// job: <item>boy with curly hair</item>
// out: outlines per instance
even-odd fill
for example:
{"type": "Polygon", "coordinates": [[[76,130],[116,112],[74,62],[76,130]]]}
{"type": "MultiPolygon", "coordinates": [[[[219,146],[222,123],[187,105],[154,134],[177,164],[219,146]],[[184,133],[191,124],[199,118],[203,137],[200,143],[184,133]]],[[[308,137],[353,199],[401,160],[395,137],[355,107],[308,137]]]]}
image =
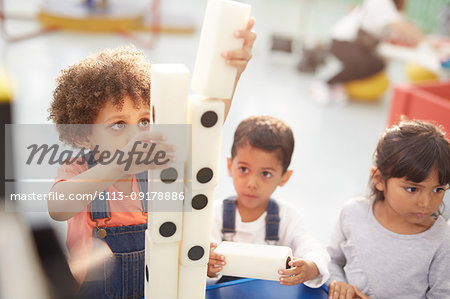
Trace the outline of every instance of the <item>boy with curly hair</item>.
{"type": "MultiPolygon", "coordinates": [[[[146,143],[154,143],[157,149],[168,153],[173,152],[173,146],[165,143],[161,134],[148,131],[150,115],[151,66],[142,52],[132,47],[108,49],[83,59],[78,63],[63,70],[57,81],[49,118],[56,124],[62,141],[76,147],[90,150],[83,160],[61,165],[52,191],[62,194],[67,198],[72,194],[85,194],[114,200],[48,201],[49,215],[56,221],[67,221],[68,228],[66,244],[70,255],[69,264],[74,275],[80,285],[79,296],[83,298],[140,298],[144,296],[144,234],[147,223],[146,207],[141,206],[141,200],[131,200],[129,195],[143,189],[142,185],[146,179],[145,175],[148,169],[158,167],[153,164],[136,163],[135,159],[127,169],[115,160],[111,163],[102,163],[102,159],[108,159],[107,154],[119,150],[127,154],[136,148],[145,154],[151,152],[146,143]],[[105,241],[114,256],[113,262],[109,265],[93,266],[93,247],[105,241]],[[90,266],[85,264],[87,260],[92,262],[90,266]]],[[[228,64],[238,69],[237,83],[249,60],[256,35],[251,30],[255,22],[252,18],[245,30],[238,31],[238,36],[244,40],[242,49],[227,52],[222,55],[228,64]]],[[[225,114],[230,109],[227,104],[225,114]]]]}

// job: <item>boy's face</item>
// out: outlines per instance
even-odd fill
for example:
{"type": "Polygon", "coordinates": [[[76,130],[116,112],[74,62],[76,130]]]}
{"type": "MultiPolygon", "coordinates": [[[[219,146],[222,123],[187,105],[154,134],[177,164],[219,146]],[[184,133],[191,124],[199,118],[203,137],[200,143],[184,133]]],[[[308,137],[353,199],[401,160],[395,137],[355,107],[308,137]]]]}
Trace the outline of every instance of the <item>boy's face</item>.
{"type": "Polygon", "coordinates": [[[91,151],[97,144],[99,147],[99,152],[109,151],[113,154],[117,150],[124,148],[127,143],[135,136],[141,132],[149,129],[150,121],[150,110],[149,106],[143,106],[139,109],[135,108],[132,99],[126,97],[122,109],[119,109],[108,101],[103,108],[102,108],[94,121],[95,126],[92,129],[92,133],[89,137],[91,151]]]}
{"type": "Polygon", "coordinates": [[[232,177],[237,196],[238,203],[248,208],[265,208],[269,200],[271,195],[275,190],[277,186],[282,186],[287,182],[293,172],[290,169],[283,174],[283,167],[275,152],[269,152],[253,147],[248,144],[245,144],[237,149],[235,157],[232,160],[228,157],[228,173],[232,177]]]}

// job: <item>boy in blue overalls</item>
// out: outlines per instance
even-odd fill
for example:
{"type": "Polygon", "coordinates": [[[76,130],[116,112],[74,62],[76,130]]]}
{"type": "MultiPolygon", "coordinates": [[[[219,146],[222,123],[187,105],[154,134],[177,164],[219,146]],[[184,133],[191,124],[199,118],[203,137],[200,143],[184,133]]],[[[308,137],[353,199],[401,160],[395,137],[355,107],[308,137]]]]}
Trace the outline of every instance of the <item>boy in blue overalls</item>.
{"type": "MultiPolygon", "coordinates": [[[[140,298],[144,296],[144,276],[145,242],[144,237],[147,226],[147,206],[141,195],[148,193],[147,176],[147,169],[156,168],[155,164],[136,164],[135,160],[126,168],[116,160],[106,164],[102,158],[119,150],[124,153],[139,151],[144,158],[151,149],[148,143],[156,143],[157,149],[168,153],[173,152],[173,146],[164,143],[163,135],[147,130],[150,123],[150,74],[151,66],[142,52],[131,46],[112,50],[108,49],[85,58],[78,63],[64,70],[58,78],[49,117],[57,126],[61,140],[77,148],[83,148],[90,151],[77,160],[59,167],[56,181],[51,190],[69,199],[77,195],[92,195],[93,200],[69,200],[48,202],[49,215],[56,221],[68,221],[68,228],[66,244],[69,252],[69,265],[80,286],[79,298],[140,298]],[[94,254],[97,244],[106,245],[110,252],[109,262],[100,261],[96,263],[94,254]],[[92,124],[87,127],[82,124],[92,124]]],[[[236,32],[236,37],[244,39],[243,48],[223,53],[226,63],[238,69],[236,84],[251,57],[252,48],[256,35],[252,30],[254,20],[250,19],[246,29],[236,32]]],[[[225,113],[228,112],[230,101],[228,99],[225,113]]],[[[160,167],[168,167],[167,163],[160,167]]]]}
{"type": "MultiPolygon", "coordinates": [[[[215,203],[212,228],[212,238],[213,242],[230,241],[245,243],[266,244],[285,246],[290,246],[295,257],[289,264],[292,268],[279,270],[280,278],[279,283],[283,285],[292,285],[305,282],[309,287],[319,287],[328,279],[329,275],[328,267],[329,257],[324,247],[307,233],[303,221],[303,217],[296,208],[281,200],[272,199],[271,196],[277,187],[285,185],[292,174],[292,170],[288,170],[294,146],[293,134],[290,128],[282,121],[270,116],[253,116],[241,122],[235,132],[231,153],[231,158],[228,158],[228,173],[232,177],[236,195],[215,203]]],[[[213,253],[218,244],[212,243],[208,268],[208,277],[215,277],[226,263],[224,256],[213,253]]],[[[223,282],[234,278],[222,277],[218,282],[223,282]]]]}

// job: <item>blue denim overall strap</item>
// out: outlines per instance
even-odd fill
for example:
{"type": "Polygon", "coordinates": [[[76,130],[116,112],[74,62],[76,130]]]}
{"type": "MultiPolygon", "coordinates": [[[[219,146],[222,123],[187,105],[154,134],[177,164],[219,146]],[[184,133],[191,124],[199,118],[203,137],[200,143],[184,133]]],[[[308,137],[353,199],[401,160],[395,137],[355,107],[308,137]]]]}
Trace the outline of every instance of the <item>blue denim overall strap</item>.
{"type": "MultiPolygon", "coordinates": [[[[125,299],[142,298],[144,294],[145,241],[145,231],[147,228],[147,223],[136,225],[108,227],[101,228],[106,231],[106,237],[100,240],[95,229],[93,231],[93,238],[107,243],[113,254],[113,258],[106,261],[95,269],[90,269],[86,275],[87,279],[83,282],[78,295],[79,298],[120,299],[125,299]]],[[[99,202],[96,207],[101,209],[90,213],[93,220],[102,219],[96,217],[110,218],[108,203],[106,200],[99,200],[97,197],[91,204],[95,202],[99,202]]],[[[148,180],[147,171],[136,175],[140,192],[148,193],[148,180]]],[[[95,166],[95,161],[90,157],[87,159],[89,168],[95,166]]],[[[144,213],[147,209],[147,200],[142,200],[144,213]]]]}
{"type": "Polygon", "coordinates": [[[222,241],[231,241],[235,233],[236,233],[235,229],[235,225],[236,203],[236,198],[234,195],[223,200],[223,204],[222,231],[222,241]]]}
{"type": "Polygon", "coordinates": [[[279,239],[279,226],[280,220],[279,213],[279,209],[278,205],[275,200],[271,199],[268,201],[266,220],[266,224],[265,241],[269,244],[275,245],[275,244],[279,239]]]}
{"type": "MultiPolygon", "coordinates": [[[[231,241],[233,236],[237,232],[235,231],[236,207],[236,196],[231,197],[227,198],[223,201],[223,213],[222,236],[222,241],[231,241]]],[[[275,244],[279,239],[279,224],[280,220],[279,213],[279,209],[278,205],[274,199],[270,199],[268,203],[267,210],[266,222],[265,241],[269,244],[275,244]]]]}
{"type": "MultiPolygon", "coordinates": [[[[91,207],[91,216],[93,220],[100,219],[109,219],[110,216],[109,213],[108,201],[106,199],[107,197],[105,189],[100,196],[96,197],[90,205],[91,207]],[[100,197],[104,199],[100,201],[100,197]]],[[[142,199],[142,206],[144,214],[148,211],[147,199],[148,187],[148,172],[144,170],[144,172],[136,174],[136,178],[139,189],[143,196],[137,195],[136,198],[138,199],[142,199]]],[[[97,163],[90,152],[85,155],[85,158],[88,164],[88,169],[94,167],[97,163]]]]}
{"type": "MultiPolygon", "coordinates": [[[[106,191],[104,190],[101,195],[95,198],[91,203],[90,205],[91,211],[91,215],[92,219],[98,219],[109,218],[108,205],[106,198],[106,191]],[[105,200],[100,200],[100,198],[99,197],[103,198],[105,200]]],[[[90,152],[85,155],[85,158],[88,164],[88,169],[94,167],[97,163],[92,154],[90,152]]]]}
{"type": "Polygon", "coordinates": [[[138,225],[107,227],[105,229],[107,233],[105,239],[99,239],[94,229],[93,238],[107,243],[113,253],[113,257],[104,261],[94,269],[89,269],[85,280],[80,288],[77,298],[88,299],[135,299],[144,297],[144,284],[145,278],[144,274],[145,262],[145,231],[147,228],[147,223],[138,225]]]}

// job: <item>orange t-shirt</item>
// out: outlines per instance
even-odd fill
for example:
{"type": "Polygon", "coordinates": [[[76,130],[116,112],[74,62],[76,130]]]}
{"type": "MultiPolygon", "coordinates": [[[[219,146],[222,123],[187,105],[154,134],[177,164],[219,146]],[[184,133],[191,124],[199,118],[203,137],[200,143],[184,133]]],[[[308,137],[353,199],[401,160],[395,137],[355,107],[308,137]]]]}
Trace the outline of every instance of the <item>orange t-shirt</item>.
{"type": "MultiPolygon", "coordinates": [[[[69,264],[74,276],[80,285],[83,282],[87,272],[91,254],[93,235],[93,231],[96,227],[96,223],[92,220],[90,210],[90,205],[87,205],[83,210],[68,220],[67,221],[68,226],[66,243],[69,253],[69,264]]],[[[142,202],[137,195],[137,200],[126,199],[120,200],[108,200],[111,219],[106,226],[111,227],[144,224],[147,220],[146,216],[142,213],[142,202]]],[[[63,181],[82,173],[88,169],[87,163],[80,165],[76,162],[69,165],[61,165],[58,169],[58,173],[55,182],[63,181]]],[[[132,188],[132,192],[139,192],[136,176],[133,176],[132,188]]],[[[111,199],[111,194],[117,194],[118,189],[111,185],[105,191],[109,193],[111,199]]],[[[99,227],[104,227],[104,219],[99,219],[99,227]]]]}

